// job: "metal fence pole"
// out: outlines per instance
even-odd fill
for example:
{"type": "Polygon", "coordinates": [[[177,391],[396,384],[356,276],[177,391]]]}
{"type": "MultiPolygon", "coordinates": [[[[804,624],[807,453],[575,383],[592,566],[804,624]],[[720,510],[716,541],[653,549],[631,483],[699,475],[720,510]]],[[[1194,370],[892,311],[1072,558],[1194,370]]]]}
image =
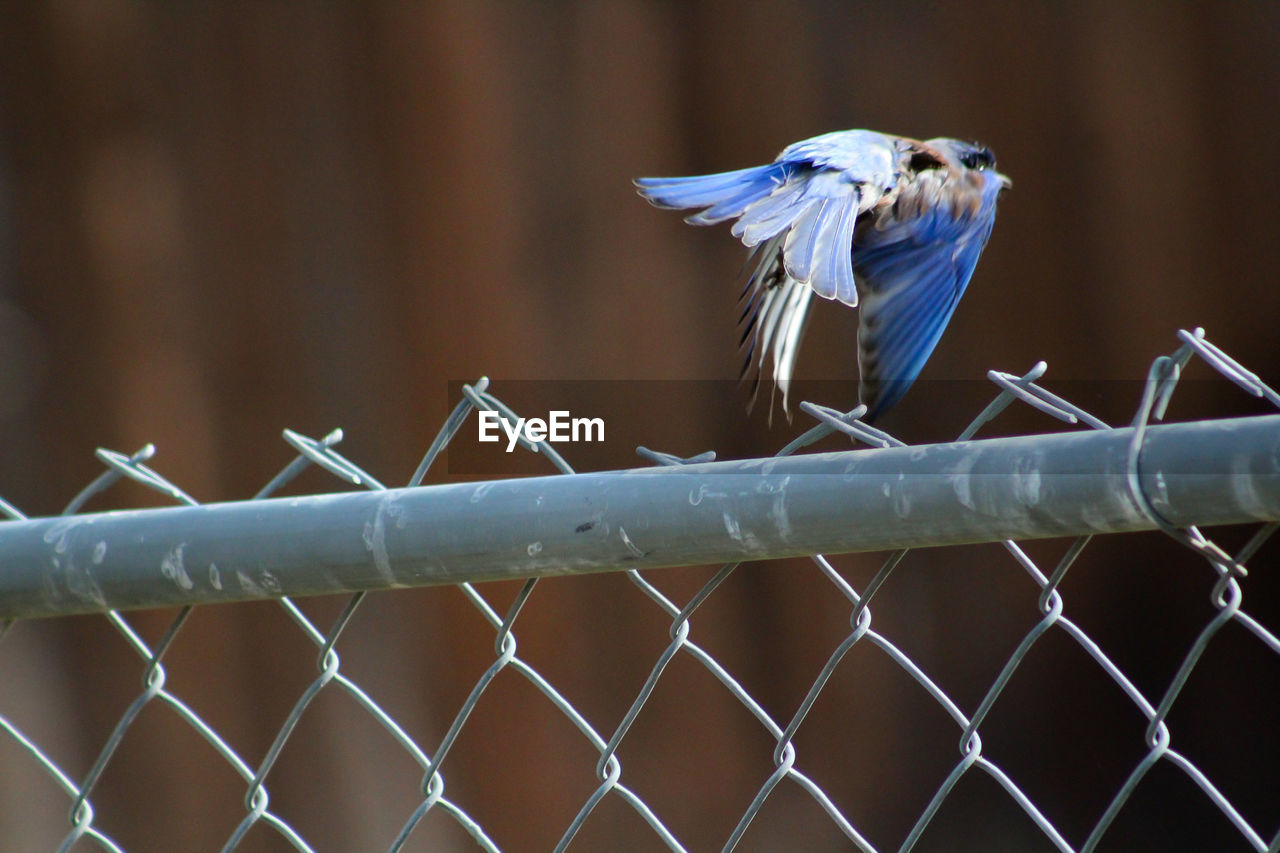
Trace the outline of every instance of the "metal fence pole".
{"type": "Polygon", "coordinates": [[[1143,502],[1174,526],[1280,520],[1280,415],[1150,426],[1135,458],[1131,428],[680,466],[0,522],[0,619],[476,581],[940,545],[1153,529],[1158,525],[1143,502]],[[1144,501],[1135,501],[1128,474],[1135,469],[1144,501]]]}

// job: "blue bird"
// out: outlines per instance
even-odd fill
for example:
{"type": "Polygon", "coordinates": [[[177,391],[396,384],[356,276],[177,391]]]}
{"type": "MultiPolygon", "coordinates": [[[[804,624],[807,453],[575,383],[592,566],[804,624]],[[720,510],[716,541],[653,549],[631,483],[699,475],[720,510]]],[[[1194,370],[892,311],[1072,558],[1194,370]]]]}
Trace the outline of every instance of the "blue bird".
{"type": "Polygon", "coordinates": [[[1011,182],[995,170],[995,156],[984,146],[947,138],[920,141],[864,130],[832,132],[790,145],[769,165],[703,176],[635,179],[639,194],[661,209],[703,209],[685,220],[694,225],[711,225],[736,218],[731,233],[750,248],[742,337],[746,352],[742,376],[754,376],[753,400],[767,360],[771,360],[774,383],[786,412],[789,386],[813,294],[860,309],[858,347],[862,401],[869,407],[865,420],[872,421],[902,398],[935,348],[968,283],[993,226],[998,195],[1011,182]]]}

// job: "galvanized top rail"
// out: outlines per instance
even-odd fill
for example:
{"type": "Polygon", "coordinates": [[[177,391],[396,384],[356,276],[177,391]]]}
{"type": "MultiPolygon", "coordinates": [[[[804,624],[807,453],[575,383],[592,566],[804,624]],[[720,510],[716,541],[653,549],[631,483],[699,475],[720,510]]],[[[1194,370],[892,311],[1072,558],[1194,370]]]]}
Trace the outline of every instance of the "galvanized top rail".
{"type": "Polygon", "coordinates": [[[930,546],[1206,525],[1280,520],[1280,415],[1149,426],[1136,439],[1134,428],[1064,433],[666,467],[19,520],[0,523],[0,619],[308,595],[413,586],[930,546]]]}

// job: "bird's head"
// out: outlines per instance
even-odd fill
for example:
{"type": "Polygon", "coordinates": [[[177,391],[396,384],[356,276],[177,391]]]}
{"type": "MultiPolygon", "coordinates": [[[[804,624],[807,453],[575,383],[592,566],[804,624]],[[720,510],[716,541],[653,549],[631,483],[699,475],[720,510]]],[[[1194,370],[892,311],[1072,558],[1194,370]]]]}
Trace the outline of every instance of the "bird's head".
{"type": "Polygon", "coordinates": [[[975,171],[990,171],[1000,180],[1002,189],[1011,187],[1011,180],[1006,176],[996,172],[996,157],[991,149],[977,143],[948,138],[929,140],[928,145],[943,154],[953,168],[962,168],[975,171]]]}

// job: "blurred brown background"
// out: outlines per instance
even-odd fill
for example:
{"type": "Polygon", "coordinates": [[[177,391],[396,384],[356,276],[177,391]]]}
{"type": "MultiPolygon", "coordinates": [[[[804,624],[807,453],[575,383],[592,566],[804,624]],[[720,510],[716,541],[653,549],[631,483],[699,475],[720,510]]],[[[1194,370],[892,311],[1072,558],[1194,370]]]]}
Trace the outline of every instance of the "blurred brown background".
{"type": "MultiPolygon", "coordinates": [[[[1111,419],[1127,419],[1150,358],[1176,347],[1175,330],[1195,326],[1268,381],[1280,382],[1275,198],[1280,197],[1280,5],[1269,3],[577,3],[151,4],[62,0],[0,11],[0,495],[31,515],[53,514],[100,470],[92,449],[159,446],[155,467],[201,501],[246,498],[292,457],[279,432],[347,430],[341,450],[389,485],[405,482],[452,404],[448,382],[489,375],[500,398],[505,380],[598,380],[582,408],[632,402],[609,426],[619,449],[587,467],[635,466],[634,445],[735,456],[772,453],[800,428],[707,396],[701,382],[648,385],[620,380],[731,380],[737,373],[734,296],[742,251],[724,228],[695,230],[635,197],[630,178],[755,166],[794,140],[846,127],[981,139],[1015,182],[968,294],[917,387],[883,425],[912,443],[954,436],[990,393],[979,381],[991,367],[1020,373],[1040,359],[1111,419]]],[[[895,849],[958,757],[954,725],[878,652],[854,648],[796,741],[800,765],[877,846],[895,849]]],[[[984,745],[1077,846],[1141,754],[1141,717],[1067,640],[1049,640],[993,714],[984,745]]],[[[622,748],[624,778],[692,850],[718,849],[770,771],[771,740],[703,669],[679,656],[622,748]]],[[[527,683],[509,671],[496,680],[446,765],[447,792],[506,850],[549,850],[594,787],[594,751],[527,683]]],[[[1034,585],[995,547],[912,554],[876,607],[876,627],[901,645],[969,712],[1036,616],[1034,585]]],[[[417,802],[418,769],[346,698],[328,690],[305,718],[268,782],[272,807],[320,850],[384,849],[417,802]]],[[[492,631],[455,590],[372,595],[339,646],[344,666],[430,751],[492,656],[492,631]]],[[[138,688],[139,662],[101,617],[18,624],[0,645],[0,712],[28,730],[72,777],[81,778],[138,688]]],[[[542,583],[516,626],[521,650],[608,738],[665,644],[668,619],[620,576],[542,583]]],[[[1069,609],[1151,696],[1158,696],[1211,611],[1209,568],[1154,535],[1094,545],[1063,587],[1069,609]]],[[[788,718],[848,625],[845,602],[802,561],[741,568],[694,619],[694,634],[779,720],[788,718]]],[[[255,763],[314,672],[314,650],[274,604],[198,609],[167,658],[171,687],[255,763]]],[[[166,709],[147,708],[93,795],[98,825],[130,850],[218,849],[242,816],[243,783],[166,709]]],[[[1210,653],[1181,703],[1182,747],[1265,834],[1280,823],[1274,795],[1276,663],[1238,633],[1239,649],[1210,653]]],[[[1112,848],[1230,849],[1243,844],[1185,778],[1161,764],[1117,824],[1112,848]]],[[[969,775],[917,849],[1037,849],[1047,844],[987,776],[969,775]]],[[[52,849],[65,831],[66,799],[22,751],[0,738],[0,848],[52,849]]],[[[857,399],[853,316],[824,304],[805,342],[798,374],[819,382],[813,398],[849,409],[857,399]]],[[[741,849],[846,849],[847,843],[808,796],[784,782],[752,826],[741,849]]],[[[655,850],[657,839],[615,795],[601,804],[571,849],[655,850]]],[[[472,849],[457,825],[436,812],[416,831],[410,849],[472,849]]],[[[1208,383],[1178,417],[1232,414],[1240,393],[1208,383]]],[[[681,605],[712,571],[677,571],[652,578],[681,605]]],[[[1246,609],[1275,627],[1265,571],[1246,586],[1246,609]]],[[[865,585],[879,556],[837,559],[850,581],[865,585]]],[[[95,503],[98,508],[156,503],[128,486],[95,503]]],[[[241,849],[281,850],[283,841],[259,826],[241,849]]],[[[130,616],[154,642],[172,613],[130,616]]],[[[1003,431],[1056,430],[1054,422],[1012,415],[1003,431]]],[[[343,602],[303,602],[324,627],[343,602]]],[[[502,612],[515,587],[481,587],[502,612]]],[[[1029,549],[1050,568],[1064,542],[1029,549]]],[[[336,488],[318,475],[297,490],[336,488]]]]}

